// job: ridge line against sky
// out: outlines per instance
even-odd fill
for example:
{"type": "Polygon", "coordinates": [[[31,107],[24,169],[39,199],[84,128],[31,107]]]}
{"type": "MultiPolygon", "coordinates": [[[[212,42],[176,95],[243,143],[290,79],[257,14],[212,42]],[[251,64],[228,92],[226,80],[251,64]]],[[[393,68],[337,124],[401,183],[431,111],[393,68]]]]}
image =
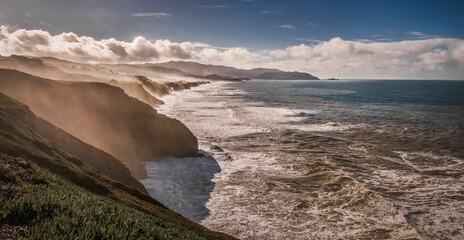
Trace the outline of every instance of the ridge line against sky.
{"type": "Polygon", "coordinates": [[[173,60],[184,60],[246,68],[267,67],[308,72],[320,77],[361,78],[395,78],[464,79],[464,15],[464,1],[391,1],[387,2],[367,1],[307,1],[247,0],[185,1],[149,0],[121,1],[93,0],[71,1],[43,0],[32,1],[22,0],[5,0],[0,3],[0,23],[2,30],[0,37],[0,55],[19,54],[38,56],[55,56],[75,61],[94,62],[159,62],[173,60]]]}

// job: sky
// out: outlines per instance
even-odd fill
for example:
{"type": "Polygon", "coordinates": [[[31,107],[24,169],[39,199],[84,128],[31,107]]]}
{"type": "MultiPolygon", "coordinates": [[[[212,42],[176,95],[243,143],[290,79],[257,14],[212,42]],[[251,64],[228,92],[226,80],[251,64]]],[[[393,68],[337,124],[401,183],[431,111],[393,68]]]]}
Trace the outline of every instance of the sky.
{"type": "Polygon", "coordinates": [[[0,23],[2,30],[0,37],[0,55],[19,54],[37,56],[49,55],[76,61],[91,62],[160,62],[172,60],[180,60],[233,66],[243,68],[266,67],[309,72],[319,77],[358,78],[453,79],[464,79],[464,1],[457,0],[451,1],[405,0],[399,1],[297,0],[141,0],[123,1],[119,0],[0,0],[0,23]]]}

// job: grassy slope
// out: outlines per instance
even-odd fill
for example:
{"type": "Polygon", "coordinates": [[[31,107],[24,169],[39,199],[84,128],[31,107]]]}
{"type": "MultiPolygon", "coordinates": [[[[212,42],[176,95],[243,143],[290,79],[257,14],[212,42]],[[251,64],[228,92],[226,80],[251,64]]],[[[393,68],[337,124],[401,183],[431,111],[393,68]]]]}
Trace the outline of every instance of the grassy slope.
{"type": "Polygon", "coordinates": [[[187,239],[221,239],[230,237],[220,233],[213,232],[171,211],[152,198],[136,189],[112,180],[90,168],[80,159],[57,148],[29,128],[22,122],[9,113],[12,109],[25,110],[26,106],[1,95],[0,109],[0,238],[14,238],[23,236],[33,239],[187,239]]]}

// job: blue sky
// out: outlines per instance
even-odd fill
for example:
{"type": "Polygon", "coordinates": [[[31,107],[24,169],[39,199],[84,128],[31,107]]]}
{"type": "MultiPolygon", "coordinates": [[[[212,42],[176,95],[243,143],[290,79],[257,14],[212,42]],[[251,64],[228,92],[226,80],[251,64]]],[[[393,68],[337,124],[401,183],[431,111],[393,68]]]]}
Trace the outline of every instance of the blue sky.
{"type": "Polygon", "coordinates": [[[0,20],[6,23],[26,28],[40,28],[55,33],[69,31],[81,35],[93,36],[98,39],[114,37],[118,39],[129,41],[139,34],[151,39],[168,39],[178,42],[186,41],[197,42],[204,42],[217,46],[227,47],[236,46],[255,48],[280,48],[310,40],[328,40],[334,37],[340,37],[346,40],[366,39],[386,41],[421,38],[408,32],[419,32],[427,36],[435,36],[464,38],[464,1],[433,1],[421,0],[365,1],[315,0],[311,1],[283,0],[255,0],[251,1],[231,0],[190,1],[186,0],[146,0],[116,1],[112,0],[100,1],[91,0],[69,1],[47,0],[3,0],[0,4],[0,12],[3,16],[0,20]],[[133,13],[168,13],[164,16],[152,17],[133,17],[133,13]],[[27,22],[26,13],[30,14],[32,22],[27,22]]]}
{"type": "Polygon", "coordinates": [[[322,77],[381,78],[441,78],[464,79],[464,1],[394,0],[387,1],[295,0],[110,0],[0,0],[0,23],[2,30],[0,37],[0,54],[52,55],[79,61],[94,61],[157,62],[173,60],[186,60],[248,68],[257,67],[269,67],[310,72],[322,77]],[[66,41],[78,37],[76,44],[66,41]],[[75,49],[77,45],[82,50],[80,56],[75,49]],[[83,37],[92,37],[91,41],[83,37]]]}

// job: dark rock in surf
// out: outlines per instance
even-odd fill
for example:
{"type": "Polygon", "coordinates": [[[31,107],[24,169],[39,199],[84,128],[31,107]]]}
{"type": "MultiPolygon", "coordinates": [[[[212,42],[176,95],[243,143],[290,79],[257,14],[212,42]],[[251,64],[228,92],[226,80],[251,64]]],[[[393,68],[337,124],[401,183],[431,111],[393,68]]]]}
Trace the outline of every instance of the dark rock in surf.
{"type": "Polygon", "coordinates": [[[220,152],[224,152],[224,150],[220,147],[216,145],[214,145],[210,147],[210,150],[220,152]]]}

